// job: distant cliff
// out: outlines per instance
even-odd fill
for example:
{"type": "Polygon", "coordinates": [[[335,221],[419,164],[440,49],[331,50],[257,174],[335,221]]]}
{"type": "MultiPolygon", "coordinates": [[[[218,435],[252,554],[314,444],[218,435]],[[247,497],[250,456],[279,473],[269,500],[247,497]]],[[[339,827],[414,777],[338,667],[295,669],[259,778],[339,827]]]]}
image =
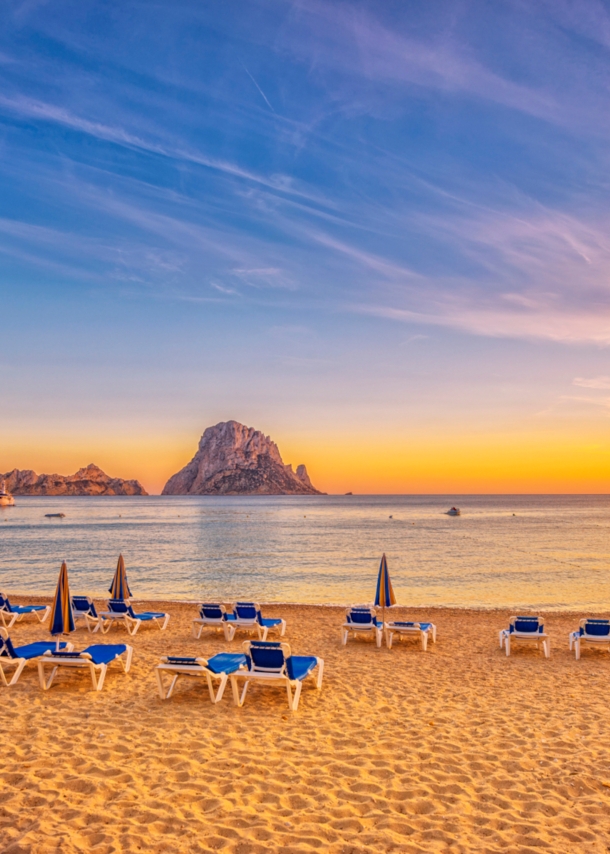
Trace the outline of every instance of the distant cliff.
{"type": "Polygon", "coordinates": [[[0,474],[0,480],[4,479],[7,491],[15,495],[64,495],[68,496],[127,495],[144,495],[148,494],[137,480],[126,480],[119,478],[112,478],[107,475],[97,466],[91,464],[72,475],[64,476],[57,474],[44,474],[38,475],[32,470],[14,470],[5,474],[0,474]]]}
{"type": "Polygon", "coordinates": [[[284,464],[277,446],[270,438],[258,431],[234,421],[227,421],[205,429],[195,456],[183,469],[169,479],[163,490],[163,495],[273,495],[286,494],[307,495],[322,494],[312,486],[305,465],[299,465],[295,473],[290,465],[284,464]]]}

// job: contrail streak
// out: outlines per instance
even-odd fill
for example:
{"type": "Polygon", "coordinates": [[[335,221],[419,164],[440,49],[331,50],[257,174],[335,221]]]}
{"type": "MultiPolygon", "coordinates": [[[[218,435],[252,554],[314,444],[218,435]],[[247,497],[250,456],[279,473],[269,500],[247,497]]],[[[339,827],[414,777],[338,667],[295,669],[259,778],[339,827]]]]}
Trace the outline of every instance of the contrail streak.
{"type": "Polygon", "coordinates": [[[249,71],[243,62],[242,63],[244,69],[258,90],[264,100],[268,106],[272,110],[275,114],[276,112],[265,94],[255,79],[249,71]]]}

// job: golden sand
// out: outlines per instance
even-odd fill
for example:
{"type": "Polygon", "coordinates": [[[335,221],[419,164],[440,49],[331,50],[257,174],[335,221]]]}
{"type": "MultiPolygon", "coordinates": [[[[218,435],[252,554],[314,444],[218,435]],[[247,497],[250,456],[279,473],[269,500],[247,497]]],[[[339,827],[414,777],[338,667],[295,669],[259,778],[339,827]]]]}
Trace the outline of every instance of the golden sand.
{"type": "MultiPolygon", "coordinates": [[[[173,615],[166,633],[145,625],[131,641],[124,628],[113,628],[102,642],[131,642],[135,649],[132,671],[125,676],[116,665],[110,669],[102,693],[93,692],[88,674],[65,669],[47,694],[39,689],[36,666],[29,664],[16,687],[1,690],[2,758],[0,764],[0,851],[4,854],[71,854],[75,852],[230,852],[240,854],[267,852],[425,852],[598,853],[610,851],[610,655],[586,650],[578,663],[568,650],[567,635],[578,623],[577,615],[550,615],[545,622],[553,643],[550,661],[534,650],[520,649],[507,659],[498,646],[497,631],[507,625],[508,612],[429,609],[424,614],[438,625],[438,642],[424,654],[415,642],[397,643],[391,651],[364,640],[339,644],[343,609],[287,606],[265,608],[267,616],[284,615],[288,623],[286,638],[295,653],[322,655],[326,664],[322,691],[305,686],[297,713],[290,712],[283,689],[251,685],[244,708],[235,708],[229,688],[220,704],[212,706],[203,680],[182,680],[169,702],[158,699],[152,667],[163,653],[212,655],[223,649],[241,650],[238,637],[228,646],[220,635],[189,636],[195,606],[153,603],[173,615]]],[[[16,645],[48,637],[47,630],[28,621],[10,631],[16,645]]],[[[79,649],[98,639],[80,628],[71,638],[79,649]]],[[[423,617],[415,608],[408,615],[423,617]]]]}

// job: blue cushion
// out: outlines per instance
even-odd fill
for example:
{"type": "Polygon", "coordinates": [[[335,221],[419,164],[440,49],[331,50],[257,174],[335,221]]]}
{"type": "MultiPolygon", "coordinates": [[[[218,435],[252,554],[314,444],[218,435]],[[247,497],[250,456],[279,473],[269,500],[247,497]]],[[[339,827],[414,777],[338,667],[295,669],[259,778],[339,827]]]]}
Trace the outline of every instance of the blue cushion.
{"type": "Polygon", "coordinates": [[[12,613],[25,614],[45,610],[46,606],[40,605],[30,605],[26,606],[12,606],[10,610],[12,613]]]}
{"type": "Polygon", "coordinates": [[[200,608],[200,617],[210,619],[223,619],[223,613],[221,609],[218,605],[214,604],[202,604],[200,608]]]}
{"type": "Polygon", "coordinates": [[[109,610],[114,613],[121,614],[128,614],[133,617],[133,609],[123,600],[109,600],[108,603],[109,610]]]}
{"type": "Polygon", "coordinates": [[[287,674],[291,680],[303,680],[317,665],[317,658],[312,656],[291,656],[286,663],[287,674]]]}
{"type": "Polygon", "coordinates": [[[0,657],[14,659],[19,657],[16,652],[11,640],[10,637],[6,638],[6,639],[0,636],[0,657]]]}
{"type": "Polygon", "coordinates": [[[282,620],[277,618],[262,618],[262,616],[259,620],[260,625],[264,627],[274,627],[282,624],[282,620]]]}
{"type": "Polygon", "coordinates": [[[587,635],[600,637],[610,636],[610,623],[598,621],[588,620],[584,628],[587,635]]]}
{"type": "Polygon", "coordinates": [[[279,643],[265,642],[252,642],[250,645],[250,657],[254,666],[280,670],[283,666],[285,662],[285,657],[283,652],[279,643]]]}
{"type": "Polygon", "coordinates": [[[247,657],[242,654],[219,653],[208,660],[208,669],[215,674],[224,673],[232,673],[238,670],[242,665],[247,664],[247,657]]]}
{"type": "Polygon", "coordinates": [[[235,609],[235,613],[237,618],[247,620],[260,619],[260,612],[258,611],[251,605],[240,603],[236,603],[235,609]]]}
{"type": "Polygon", "coordinates": [[[148,621],[157,618],[164,618],[167,614],[160,612],[151,612],[133,613],[129,616],[133,616],[136,620],[137,619],[144,621],[148,621]]]}
{"type": "Polygon", "coordinates": [[[355,624],[368,625],[375,625],[376,623],[375,615],[368,611],[353,611],[347,616],[347,621],[355,624]]]}
{"type": "Polygon", "coordinates": [[[543,625],[540,624],[537,619],[517,618],[511,628],[511,632],[515,631],[523,633],[530,633],[535,634],[543,631],[543,625]]]}
{"type": "MultiPolygon", "coordinates": [[[[19,658],[30,660],[44,654],[47,650],[52,652],[56,651],[56,642],[35,642],[30,644],[18,647],[14,650],[19,658]]],[[[59,643],[60,650],[65,650],[67,644],[64,642],[59,643]]]]}
{"type": "Polygon", "coordinates": [[[109,645],[105,644],[88,646],[84,651],[90,655],[95,664],[107,664],[126,652],[127,648],[124,644],[109,645]]]}

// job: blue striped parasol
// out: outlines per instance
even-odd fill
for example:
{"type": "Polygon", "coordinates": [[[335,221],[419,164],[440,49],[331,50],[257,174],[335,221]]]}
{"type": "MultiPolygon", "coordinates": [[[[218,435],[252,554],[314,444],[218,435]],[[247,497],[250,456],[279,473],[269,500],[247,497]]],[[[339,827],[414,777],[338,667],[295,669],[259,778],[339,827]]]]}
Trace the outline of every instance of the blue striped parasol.
{"type": "Polygon", "coordinates": [[[128,600],[132,595],[128,584],[124,560],[122,554],[120,554],[118,559],[117,568],[109,591],[112,599],[119,600],[128,600]]]}
{"type": "Polygon", "coordinates": [[[75,625],[71,605],[69,586],[67,565],[65,561],[61,565],[57,586],[50,617],[50,631],[52,635],[67,634],[75,630],[75,625]]]}
{"type": "Polygon", "coordinates": [[[382,615],[382,622],[385,622],[385,608],[396,604],[396,598],[392,586],[388,570],[385,552],[382,556],[380,565],[375,598],[375,606],[379,606],[383,608],[382,615]]]}

